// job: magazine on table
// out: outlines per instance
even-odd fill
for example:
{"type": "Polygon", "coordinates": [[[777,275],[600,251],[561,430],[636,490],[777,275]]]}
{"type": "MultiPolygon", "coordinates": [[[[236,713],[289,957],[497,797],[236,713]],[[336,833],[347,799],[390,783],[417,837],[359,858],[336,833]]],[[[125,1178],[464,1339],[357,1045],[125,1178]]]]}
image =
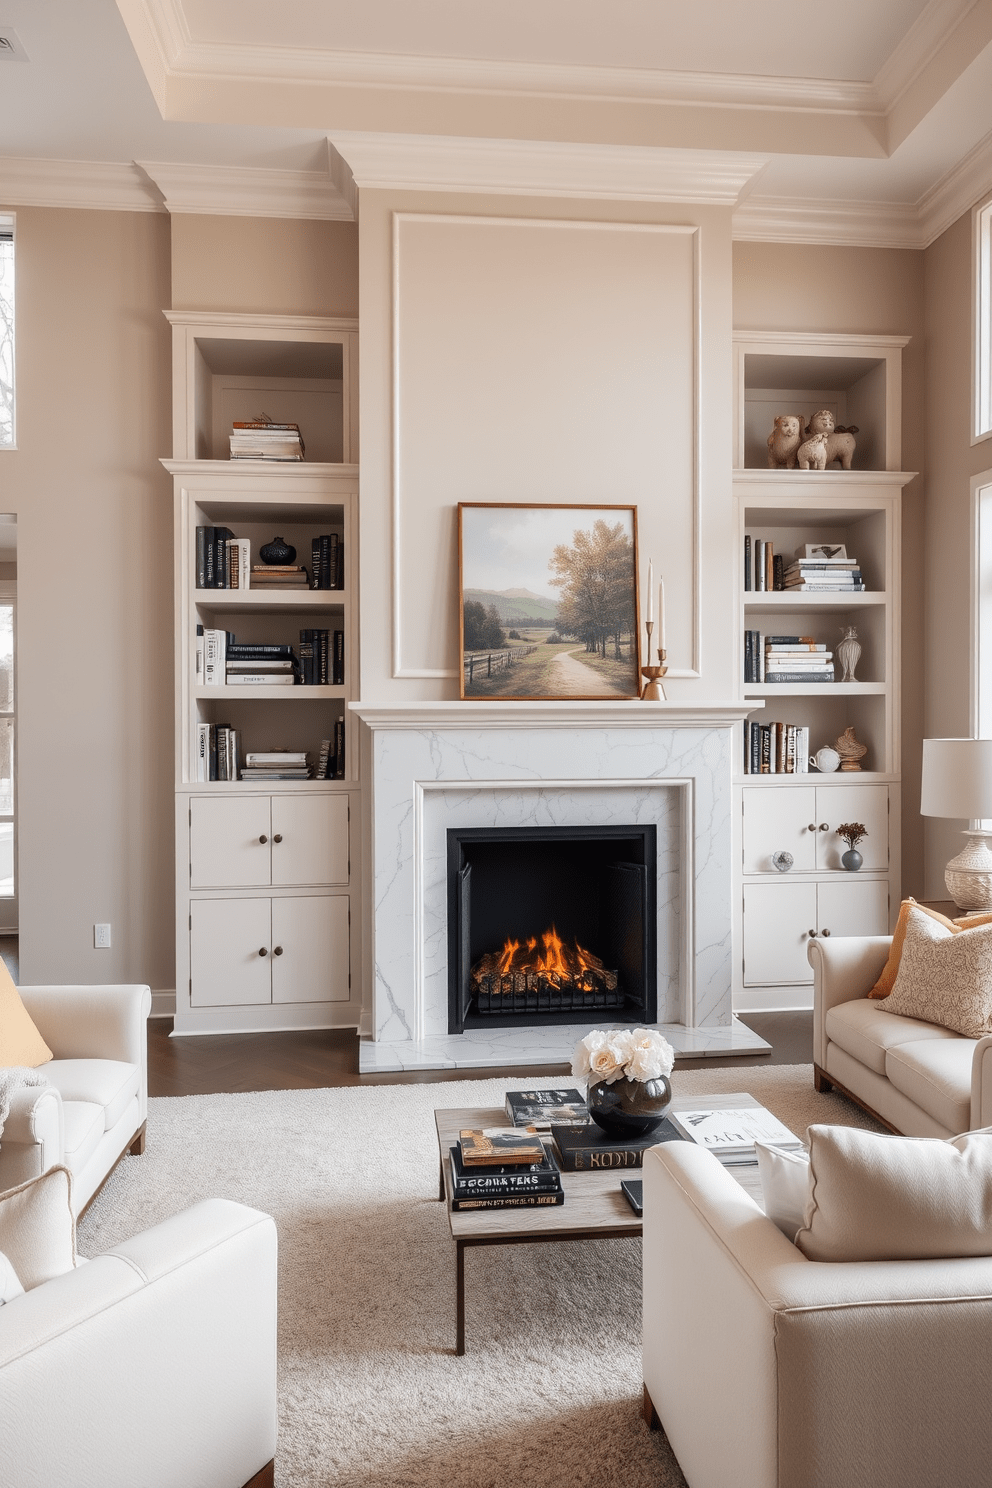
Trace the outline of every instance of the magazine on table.
{"type": "Polygon", "coordinates": [[[685,1137],[706,1148],[728,1165],[756,1162],[755,1141],[794,1151],[804,1151],[804,1143],[767,1109],[756,1106],[742,1108],[681,1110],[669,1112],[669,1119],[685,1137]]]}

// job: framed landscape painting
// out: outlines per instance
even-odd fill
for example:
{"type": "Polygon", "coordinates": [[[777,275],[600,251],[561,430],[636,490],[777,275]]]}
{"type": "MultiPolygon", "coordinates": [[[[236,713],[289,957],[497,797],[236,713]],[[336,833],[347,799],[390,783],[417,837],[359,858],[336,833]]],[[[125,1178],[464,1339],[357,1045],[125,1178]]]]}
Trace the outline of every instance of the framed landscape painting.
{"type": "Polygon", "coordinates": [[[460,580],[461,698],[556,699],[634,698],[639,694],[636,508],[632,506],[551,506],[516,504],[460,503],[458,509],[460,580]]]}

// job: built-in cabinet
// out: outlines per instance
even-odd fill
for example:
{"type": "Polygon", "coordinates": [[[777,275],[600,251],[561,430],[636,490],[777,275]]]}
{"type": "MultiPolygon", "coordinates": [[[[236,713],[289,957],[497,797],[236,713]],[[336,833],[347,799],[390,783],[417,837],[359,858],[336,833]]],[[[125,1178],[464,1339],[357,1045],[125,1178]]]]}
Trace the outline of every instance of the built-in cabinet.
{"type": "Polygon", "coordinates": [[[755,705],[749,722],[809,730],[809,746],[792,771],[753,774],[748,725],[742,730],[735,795],[738,979],[733,999],[738,1010],[811,1006],[812,973],[805,954],[812,937],[888,933],[899,900],[900,718],[900,551],[902,489],[913,476],[900,470],[901,338],[741,332],[736,339],[736,420],[734,492],[738,576],[737,637],[739,696],[755,705]],[[838,424],[859,427],[852,469],[769,469],[766,439],[779,414],[797,414],[805,420],[828,407],[838,424]],[[810,545],[843,546],[860,567],[864,589],[851,592],[756,589],[753,562],[758,542],[768,543],[786,567],[810,545]],[[806,637],[835,655],[835,681],[744,681],[748,632],[761,637],[806,637]],[[858,769],[819,773],[809,757],[850,729],[866,748],[858,769]],[[840,862],[848,844],[836,834],[838,826],[851,821],[865,825],[861,870],[849,873],[840,862]],[[862,649],[853,681],[842,682],[836,645],[852,626],[862,649]],[[751,583],[746,582],[745,551],[751,554],[751,583]]]}
{"type": "Polygon", "coordinates": [[[174,340],[174,459],[166,462],[175,486],[177,990],[176,1033],[356,1025],[361,1020],[359,906],[352,893],[360,871],[357,738],[347,702],[357,696],[358,661],[357,592],[357,328],[354,322],[292,317],[171,314],[174,340]],[[249,542],[251,564],[260,563],[259,549],[277,536],[297,549],[296,563],[310,568],[313,540],[333,536],[344,554],[332,589],[198,588],[197,528],[222,528],[249,542]],[[233,634],[238,642],[299,647],[303,630],[342,634],[343,679],[306,685],[212,683],[197,660],[204,630],[233,634]],[[341,757],[334,779],[202,779],[201,735],[210,724],[238,732],[241,763],[251,753],[285,750],[304,753],[316,768],[323,740],[337,740],[341,757]],[[262,415],[301,426],[307,453],[301,462],[229,459],[230,424],[262,415]]]}

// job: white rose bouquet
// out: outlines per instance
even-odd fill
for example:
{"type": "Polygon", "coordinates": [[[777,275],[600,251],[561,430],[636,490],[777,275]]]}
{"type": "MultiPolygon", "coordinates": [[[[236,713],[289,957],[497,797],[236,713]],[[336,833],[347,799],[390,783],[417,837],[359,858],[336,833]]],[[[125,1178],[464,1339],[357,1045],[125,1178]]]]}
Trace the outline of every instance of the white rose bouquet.
{"type": "Polygon", "coordinates": [[[648,1082],[670,1074],[674,1064],[674,1049],[656,1029],[637,1028],[633,1029],[595,1030],[587,1035],[577,1044],[573,1057],[572,1076],[592,1082],[604,1081],[610,1085],[623,1077],[632,1082],[648,1082]]]}

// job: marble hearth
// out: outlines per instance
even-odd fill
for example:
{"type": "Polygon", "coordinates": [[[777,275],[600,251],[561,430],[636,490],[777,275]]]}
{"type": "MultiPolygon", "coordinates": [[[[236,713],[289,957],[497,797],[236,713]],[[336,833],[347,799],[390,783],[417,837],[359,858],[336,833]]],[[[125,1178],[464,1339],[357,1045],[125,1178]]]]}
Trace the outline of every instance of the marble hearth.
{"type": "Polygon", "coordinates": [[[658,1023],[679,1053],[721,1055],[762,1051],[769,1047],[732,1016],[731,803],[733,726],[745,712],[737,705],[618,702],[585,703],[418,703],[402,705],[353,705],[362,723],[362,771],[366,783],[365,954],[374,970],[373,996],[359,1050],[363,1071],[547,1064],[569,1059],[576,1040],[592,1026],[611,1026],[610,1020],[563,1026],[475,1029],[448,1034],[447,837],[448,828],[655,824],[657,831],[658,1023]]]}

